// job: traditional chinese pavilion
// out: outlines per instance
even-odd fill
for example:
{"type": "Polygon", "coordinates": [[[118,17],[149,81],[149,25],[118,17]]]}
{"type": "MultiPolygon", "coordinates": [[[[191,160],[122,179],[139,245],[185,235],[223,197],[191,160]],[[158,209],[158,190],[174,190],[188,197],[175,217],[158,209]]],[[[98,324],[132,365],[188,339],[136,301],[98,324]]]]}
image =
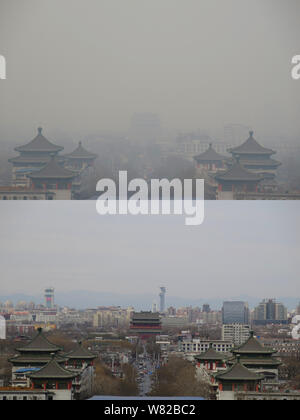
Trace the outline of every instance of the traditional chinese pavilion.
{"type": "Polygon", "coordinates": [[[38,370],[52,360],[52,356],[55,355],[57,359],[62,364],[66,363],[67,359],[62,354],[62,349],[54,344],[50,343],[46,337],[43,334],[41,329],[39,329],[37,334],[32,341],[23,347],[15,349],[19,353],[8,360],[13,364],[12,375],[12,380],[14,385],[24,385],[24,381],[27,382],[26,377],[26,373],[34,370],[38,370]]]}
{"type": "Polygon", "coordinates": [[[194,157],[196,164],[197,171],[201,173],[204,171],[208,171],[214,173],[215,173],[220,170],[225,169],[226,167],[225,163],[228,158],[216,152],[211,142],[208,149],[203,153],[194,157]]]}
{"type": "Polygon", "coordinates": [[[264,378],[263,385],[265,389],[270,389],[278,388],[278,370],[281,363],[274,355],[278,352],[270,348],[265,347],[260,343],[258,339],[254,337],[254,333],[252,331],[250,338],[243,345],[232,350],[233,358],[229,359],[227,363],[230,367],[235,363],[235,359],[239,357],[242,364],[247,368],[259,374],[264,378]]]}
{"type": "Polygon", "coordinates": [[[30,182],[28,178],[28,175],[43,168],[51,159],[51,156],[55,156],[65,148],[51,143],[42,133],[42,128],[38,128],[38,134],[33,140],[24,146],[16,147],[15,150],[21,154],[17,157],[9,160],[13,165],[13,185],[20,187],[29,187],[30,182]]]}
{"type": "Polygon", "coordinates": [[[237,159],[231,168],[226,171],[227,172],[222,172],[216,175],[215,178],[218,183],[217,199],[233,199],[236,193],[243,192],[241,193],[254,192],[258,192],[259,183],[263,180],[262,176],[256,173],[250,171],[244,167],[238,159],[237,159]]]}
{"type": "Polygon", "coordinates": [[[211,344],[210,347],[206,352],[199,355],[195,356],[195,359],[197,363],[197,367],[202,368],[203,368],[207,371],[211,372],[220,370],[221,369],[226,369],[227,366],[226,363],[228,356],[215,350],[211,344]]]}
{"type": "Polygon", "coordinates": [[[253,131],[250,131],[250,137],[242,145],[228,150],[232,155],[235,161],[238,157],[243,167],[263,177],[263,179],[274,179],[276,175],[276,170],[281,164],[280,162],[275,160],[270,157],[277,153],[270,149],[268,149],[262,146],[255,140],[253,131]]]}
{"type": "Polygon", "coordinates": [[[50,342],[43,333],[42,329],[39,329],[37,334],[32,341],[23,347],[17,349],[18,354],[8,361],[13,364],[12,375],[12,384],[14,388],[29,388],[33,391],[51,391],[48,398],[61,399],[82,399],[88,397],[92,394],[92,389],[94,373],[93,363],[97,356],[83,347],[81,343],[72,351],[66,354],[63,349],[50,342]]]}
{"type": "Polygon", "coordinates": [[[99,156],[88,151],[83,147],[82,142],[79,142],[79,144],[77,148],[71,153],[64,156],[65,161],[66,163],[66,167],[67,167],[75,171],[81,171],[85,169],[94,165],[94,162],[97,158],[99,156]]]}
{"type": "Polygon", "coordinates": [[[64,156],[64,166],[77,174],[76,178],[73,181],[73,192],[76,198],[80,197],[80,194],[83,192],[84,188],[90,184],[90,180],[94,172],[94,163],[98,156],[88,151],[84,147],[80,141],[78,147],[70,154],[64,156]]]}
{"type": "MultiPolygon", "coordinates": [[[[234,365],[224,372],[219,373],[214,377],[219,386],[219,390],[220,394],[224,393],[234,393],[239,391],[248,392],[259,392],[261,388],[261,383],[264,377],[246,368],[241,362],[239,358],[238,358],[234,365]]],[[[222,397],[218,399],[223,399],[225,396],[222,397]]]]}
{"type": "Polygon", "coordinates": [[[28,175],[31,181],[31,187],[35,190],[41,190],[55,192],[55,200],[70,200],[72,197],[72,182],[76,175],[75,173],[65,168],[59,164],[55,156],[53,156],[47,165],[43,168],[38,171],[32,173],[28,175]]]}
{"type": "Polygon", "coordinates": [[[70,352],[70,353],[65,354],[68,359],[67,366],[70,367],[76,367],[74,368],[83,367],[84,364],[85,365],[93,366],[93,363],[95,359],[95,354],[91,352],[87,349],[82,346],[82,342],[79,342],[77,348],[70,352]]]}
{"type": "Polygon", "coordinates": [[[80,374],[64,369],[55,359],[55,354],[51,360],[48,364],[39,370],[35,372],[28,374],[28,377],[31,381],[31,387],[33,390],[38,389],[43,389],[44,391],[51,390],[55,390],[56,399],[67,400],[71,400],[73,395],[72,391],[73,385],[73,380],[80,374]]]}

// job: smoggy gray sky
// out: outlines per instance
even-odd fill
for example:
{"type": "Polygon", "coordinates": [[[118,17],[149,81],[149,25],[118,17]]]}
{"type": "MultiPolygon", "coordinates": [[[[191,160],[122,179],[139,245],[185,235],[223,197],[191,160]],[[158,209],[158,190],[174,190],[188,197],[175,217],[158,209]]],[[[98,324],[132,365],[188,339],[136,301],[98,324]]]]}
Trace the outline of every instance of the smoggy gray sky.
{"type": "Polygon", "coordinates": [[[284,137],[299,137],[300,82],[291,79],[291,58],[300,52],[300,4],[299,0],[25,0],[0,0],[0,53],[7,58],[7,81],[0,81],[0,137],[21,143],[32,138],[37,126],[45,126],[48,134],[67,133],[73,136],[82,136],[102,130],[122,131],[128,128],[130,118],[134,112],[152,112],[160,114],[166,128],[189,130],[200,128],[211,130],[212,134],[222,137],[224,124],[240,123],[254,128],[260,137],[278,135],[284,137]]]}
{"type": "Polygon", "coordinates": [[[0,213],[1,296],[13,293],[38,294],[51,285],[59,292],[86,290],[106,293],[133,294],[156,293],[159,286],[167,286],[169,296],[177,296],[189,299],[230,298],[243,295],[262,298],[300,297],[299,276],[299,261],[300,249],[299,222],[300,202],[206,202],[206,220],[200,227],[186,227],[181,216],[142,217],[130,216],[100,216],[96,213],[95,202],[1,202],[0,213]]]}

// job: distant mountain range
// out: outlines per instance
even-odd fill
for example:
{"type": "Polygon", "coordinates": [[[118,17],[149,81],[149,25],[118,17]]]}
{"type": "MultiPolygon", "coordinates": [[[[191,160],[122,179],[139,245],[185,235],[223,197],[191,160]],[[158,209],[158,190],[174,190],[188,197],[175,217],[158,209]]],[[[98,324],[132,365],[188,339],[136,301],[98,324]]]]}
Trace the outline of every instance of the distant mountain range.
{"type": "MultiPolygon", "coordinates": [[[[127,295],[115,293],[105,293],[89,291],[72,291],[68,292],[57,292],[55,295],[55,302],[60,306],[65,306],[78,309],[95,308],[102,306],[116,306],[127,307],[132,306],[137,310],[150,310],[154,301],[159,302],[158,295],[145,294],[127,295]]],[[[228,299],[192,299],[180,297],[173,297],[167,295],[166,299],[167,303],[167,307],[173,306],[177,308],[182,307],[191,306],[195,307],[198,306],[202,307],[203,304],[209,304],[212,309],[221,309],[224,300],[239,300],[247,302],[251,308],[257,306],[262,299],[245,296],[232,297],[228,299]]],[[[20,301],[33,302],[36,304],[41,304],[45,301],[43,295],[35,295],[13,294],[5,296],[0,295],[0,302],[5,302],[9,300],[15,304],[20,301]]],[[[285,305],[290,310],[296,309],[300,301],[300,298],[285,297],[287,298],[278,298],[279,301],[285,305]]]]}

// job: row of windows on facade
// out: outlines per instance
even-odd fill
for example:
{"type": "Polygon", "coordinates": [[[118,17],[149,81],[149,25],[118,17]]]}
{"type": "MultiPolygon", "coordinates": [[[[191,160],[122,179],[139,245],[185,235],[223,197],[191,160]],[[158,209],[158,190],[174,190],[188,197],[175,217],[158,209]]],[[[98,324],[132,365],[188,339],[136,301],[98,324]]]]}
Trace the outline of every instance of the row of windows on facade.
{"type": "MultiPolygon", "coordinates": [[[[10,398],[6,397],[8,396],[4,396],[1,398],[0,396],[0,400],[5,401],[11,400],[13,401],[24,400],[22,401],[33,400],[31,401],[43,400],[43,398],[39,398],[35,396],[29,397],[25,396],[21,397],[14,396],[10,398]]],[[[52,396],[48,396],[47,399],[49,400],[53,400],[53,398],[52,396]]]]}

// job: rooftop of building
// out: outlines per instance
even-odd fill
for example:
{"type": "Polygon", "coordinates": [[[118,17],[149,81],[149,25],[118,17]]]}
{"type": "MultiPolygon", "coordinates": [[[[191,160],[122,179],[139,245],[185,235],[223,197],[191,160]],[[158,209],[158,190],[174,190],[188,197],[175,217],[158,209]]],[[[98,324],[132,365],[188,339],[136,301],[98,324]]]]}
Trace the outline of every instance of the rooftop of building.
{"type": "Polygon", "coordinates": [[[238,159],[233,166],[225,172],[220,173],[215,176],[216,181],[238,181],[243,182],[241,181],[248,182],[259,182],[263,180],[263,177],[255,173],[251,172],[244,167],[242,165],[238,159]]]}
{"type": "Polygon", "coordinates": [[[39,371],[32,373],[28,374],[29,378],[34,379],[74,379],[77,375],[69,371],[58,364],[54,357],[53,357],[51,361],[44,367],[39,370],[39,371]]]}
{"type": "Polygon", "coordinates": [[[70,352],[66,354],[66,357],[68,357],[68,359],[86,359],[93,360],[97,358],[97,355],[96,355],[84,347],[83,348],[82,342],[79,342],[77,348],[70,352]]]}
{"type": "Polygon", "coordinates": [[[65,158],[72,159],[95,159],[99,156],[96,154],[92,153],[88,151],[82,146],[82,142],[79,142],[79,144],[77,148],[71,153],[64,156],[65,158]]]}
{"type": "Polygon", "coordinates": [[[205,152],[194,157],[194,158],[198,163],[203,162],[221,162],[227,159],[229,159],[228,158],[216,152],[214,148],[213,147],[212,142],[209,146],[209,147],[205,152]]]}
{"type": "Polygon", "coordinates": [[[21,353],[32,352],[42,352],[51,353],[56,352],[56,353],[62,350],[63,349],[59,347],[48,340],[43,333],[42,329],[38,329],[38,333],[37,334],[28,344],[23,347],[19,348],[17,348],[17,351],[21,353]]]}
{"type": "Polygon", "coordinates": [[[262,146],[255,140],[253,131],[250,131],[249,134],[250,135],[248,139],[241,145],[237,147],[229,149],[228,151],[233,154],[249,154],[256,155],[254,154],[263,155],[270,155],[277,153],[271,149],[268,149],[262,146]]]}
{"type": "Polygon", "coordinates": [[[215,376],[217,380],[234,381],[259,381],[263,379],[264,377],[248,369],[241,363],[239,359],[238,359],[235,364],[226,371],[221,373],[219,373],[215,376]]]}
{"type": "Polygon", "coordinates": [[[64,168],[59,164],[55,158],[56,157],[52,157],[52,158],[46,166],[40,170],[35,172],[28,175],[31,179],[64,179],[71,180],[77,176],[78,175],[74,172],[64,168]]]}
{"type": "Polygon", "coordinates": [[[21,155],[14,158],[9,159],[10,164],[11,163],[23,165],[23,164],[27,165],[32,164],[32,165],[39,164],[45,164],[49,162],[50,158],[50,156],[49,155],[45,156],[25,156],[21,155]]]}
{"type": "Polygon", "coordinates": [[[42,127],[38,128],[38,133],[36,137],[30,142],[27,144],[23,146],[16,147],[15,150],[22,153],[25,152],[32,152],[57,153],[63,150],[64,148],[60,146],[56,145],[52,143],[46,138],[42,135],[43,129],[41,128],[42,127]]]}
{"type": "Polygon", "coordinates": [[[160,314],[158,313],[146,312],[143,312],[139,313],[134,313],[133,315],[133,319],[136,320],[150,320],[160,318],[160,314]]]}
{"type": "Polygon", "coordinates": [[[219,352],[217,352],[212,346],[204,353],[196,356],[195,359],[201,361],[222,361],[227,359],[229,357],[224,354],[219,352]]]}
{"type": "Polygon", "coordinates": [[[233,349],[232,352],[235,354],[241,354],[239,355],[248,354],[253,354],[257,355],[258,354],[271,355],[277,352],[273,350],[273,349],[265,347],[259,341],[254,335],[253,331],[252,330],[249,338],[245,343],[240,346],[233,349]]]}

